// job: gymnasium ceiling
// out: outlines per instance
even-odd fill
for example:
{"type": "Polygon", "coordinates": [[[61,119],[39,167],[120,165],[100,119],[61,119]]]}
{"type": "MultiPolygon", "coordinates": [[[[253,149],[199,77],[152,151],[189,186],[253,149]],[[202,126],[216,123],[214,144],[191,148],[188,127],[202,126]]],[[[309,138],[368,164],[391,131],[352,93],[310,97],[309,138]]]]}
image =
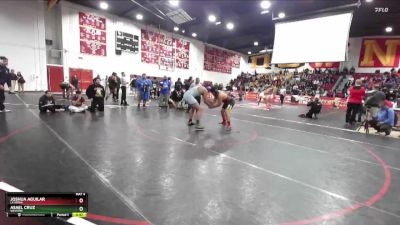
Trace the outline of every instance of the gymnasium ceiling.
{"type": "MultiPolygon", "coordinates": [[[[178,31],[181,35],[190,36],[194,31],[197,35],[196,39],[245,54],[249,51],[256,53],[265,48],[271,48],[273,44],[274,34],[274,21],[272,21],[272,14],[275,18],[279,12],[284,12],[287,17],[295,16],[304,13],[311,13],[318,10],[355,3],[357,3],[357,0],[282,0],[270,1],[271,5],[267,14],[259,14],[263,10],[260,6],[261,0],[179,0],[179,6],[175,7],[170,5],[168,0],[105,0],[109,6],[107,12],[136,21],[136,14],[142,14],[144,19],[138,22],[154,26],[169,31],[174,32],[174,26],[178,26],[180,30],[178,31]],[[183,9],[193,20],[178,25],[165,14],[178,9],[183,9]],[[217,25],[208,21],[208,16],[213,13],[222,24],[217,25]],[[235,26],[233,30],[226,29],[226,22],[233,22],[235,26]],[[254,41],[258,41],[260,46],[254,46],[254,41]],[[182,30],[186,31],[182,35],[182,30]]],[[[400,0],[374,0],[371,2],[365,2],[368,0],[360,0],[361,6],[355,10],[351,26],[350,37],[377,35],[400,35],[400,0]],[[375,7],[388,8],[388,12],[375,12],[375,7]],[[394,29],[391,33],[385,33],[385,27],[390,26],[394,29]]],[[[75,3],[97,9],[99,9],[100,0],[67,0],[75,3]]],[[[293,34],[293,39],[298,35],[311,35],[316,30],[312,30],[301,34],[293,34]]]]}

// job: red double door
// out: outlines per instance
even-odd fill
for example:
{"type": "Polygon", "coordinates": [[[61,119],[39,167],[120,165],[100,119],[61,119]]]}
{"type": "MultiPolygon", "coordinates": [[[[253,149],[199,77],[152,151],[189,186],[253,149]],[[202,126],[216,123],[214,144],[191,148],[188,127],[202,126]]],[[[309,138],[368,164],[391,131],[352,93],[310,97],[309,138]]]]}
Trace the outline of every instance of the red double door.
{"type": "Polygon", "coordinates": [[[78,85],[80,90],[85,90],[87,89],[89,85],[93,83],[93,71],[91,70],[84,69],[70,68],[69,71],[69,78],[71,82],[73,78],[76,75],[79,81],[79,83],[78,85]]]}
{"type": "MultiPolygon", "coordinates": [[[[52,92],[62,92],[60,85],[64,80],[64,73],[63,68],[62,66],[48,65],[47,67],[48,89],[52,92]]],[[[70,82],[75,75],[78,77],[79,83],[78,85],[81,90],[86,90],[89,85],[92,84],[93,80],[93,71],[91,70],[84,69],[70,68],[69,71],[69,80],[70,82]]]]}

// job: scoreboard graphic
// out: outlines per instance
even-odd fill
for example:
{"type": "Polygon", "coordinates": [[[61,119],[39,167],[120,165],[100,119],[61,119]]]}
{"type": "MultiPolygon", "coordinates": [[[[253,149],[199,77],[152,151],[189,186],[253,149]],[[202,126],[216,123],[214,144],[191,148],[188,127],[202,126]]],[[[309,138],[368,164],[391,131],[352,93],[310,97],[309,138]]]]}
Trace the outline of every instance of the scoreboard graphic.
{"type": "Polygon", "coordinates": [[[13,193],[9,192],[6,193],[5,204],[6,213],[8,217],[86,217],[88,210],[88,193],[26,193],[28,192],[20,193],[13,193]]]}
{"type": "Polygon", "coordinates": [[[117,55],[121,55],[121,52],[124,51],[133,53],[137,53],[139,50],[139,37],[138,35],[134,35],[132,34],[119,31],[116,31],[116,53],[117,55]]]}

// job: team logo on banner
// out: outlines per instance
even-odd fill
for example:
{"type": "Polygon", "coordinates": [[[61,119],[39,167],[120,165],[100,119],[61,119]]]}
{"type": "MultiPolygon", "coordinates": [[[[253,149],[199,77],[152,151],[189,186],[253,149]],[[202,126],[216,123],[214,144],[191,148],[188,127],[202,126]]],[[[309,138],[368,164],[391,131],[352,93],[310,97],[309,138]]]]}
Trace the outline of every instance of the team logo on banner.
{"type": "Polygon", "coordinates": [[[375,39],[363,39],[360,54],[359,67],[398,67],[400,58],[400,38],[377,38],[375,39]]]}

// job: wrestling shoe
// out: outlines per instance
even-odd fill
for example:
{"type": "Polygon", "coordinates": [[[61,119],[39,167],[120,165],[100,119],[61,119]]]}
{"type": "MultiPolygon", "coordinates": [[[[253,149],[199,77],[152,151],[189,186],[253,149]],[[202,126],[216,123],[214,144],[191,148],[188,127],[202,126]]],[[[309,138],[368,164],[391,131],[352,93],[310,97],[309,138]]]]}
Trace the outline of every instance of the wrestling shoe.
{"type": "Polygon", "coordinates": [[[192,126],[196,124],[191,121],[189,121],[188,124],[188,126],[192,126]]]}

